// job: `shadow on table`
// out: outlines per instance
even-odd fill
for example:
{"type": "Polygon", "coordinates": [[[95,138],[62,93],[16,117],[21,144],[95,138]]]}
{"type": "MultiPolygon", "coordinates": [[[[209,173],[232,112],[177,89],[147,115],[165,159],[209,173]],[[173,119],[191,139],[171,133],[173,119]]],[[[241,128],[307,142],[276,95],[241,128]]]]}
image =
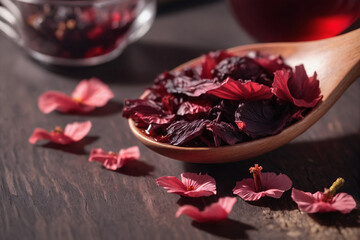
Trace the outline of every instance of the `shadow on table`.
{"type": "Polygon", "coordinates": [[[360,210],[358,209],[354,209],[351,213],[347,214],[343,214],[339,212],[322,213],[310,214],[309,215],[311,218],[320,224],[326,226],[331,226],[352,227],[356,227],[356,228],[360,227],[360,210]]]}
{"type": "Polygon", "coordinates": [[[107,83],[132,85],[145,84],[152,84],[154,78],[159,74],[166,70],[170,70],[183,63],[209,51],[211,49],[198,49],[181,46],[172,45],[168,45],[160,43],[154,43],[142,41],[139,41],[127,47],[121,55],[112,61],[97,66],[89,67],[65,67],[46,65],[42,66],[47,70],[60,75],[68,77],[77,81],[81,79],[92,77],[97,77],[107,83]]]}
{"type": "Polygon", "coordinates": [[[269,197],[264,197],[257,201],[248,201],[247,203],[254,206],[262,207],[266,207],[273,211],[288,211],[293,210],[298,208],[295,202],[292,200],[291,195],[291,190],[284,192],[280,199],[273,198],[269,197]]]}
{"type": "MultiPolygon", "coordinates": [[[[311,192],[322,191],[325,187],[329,187],[337,177],[343,177],[345,180],[345,184],[340,191],[348,193],[358,199],[360,194],[358,188],[360,180],[359,170],[360,168],[360,134],[354,134],[340,138],[323,140],[312,142],[307,142],[291,143],[273,151],[251,159],[234,163],[214,164],[200,164],[184,163],[184,171],[189,172],[206,173],[215,178],[217,185],[218,194],[221,196],[227,196],[231,195],[236,182],[246,178],[251,178],[252,176],[249,172],[249,167],[257,163],[263,167],[263,172],[269,172],[282,173],[288,175],[292,181],[295,188],[305,191],[311,192]]],[[[248,203],[257,206],[268,207],[272,210],[290,210],[297,207],[290,197],[291,191],[284,193],[283,197],[279,199],[264,198],[257,202],[248,203]]]]}
{"type": "Polygon", "coordinates": [[[250,225],[242,223],[238,221],[230,219],[226,219],[218,222],[202,223],[200,223],[193,221],[192,224],[194,227],[207,232],[214,235],[230,239],[248,239],[248,236],[246,232],[248,230],[253,230],[257,229],[250,225]]]}
{"type": "Polygon", "coordinates": [[[154,166],[150,165],[147,163],[140,160],[135,160],[137,161],[132,161],[128,163],[124,166],[116,171],[117,172],[125,175],[137,177],[143,176],[147,176],[151,174],[154,170],[155,169],[154,166]]]}
{"type": "Polygon", "coordinates": [[[100,138],[97,136],[86,136],[85,138],[78,142],[73,143],[68,145],[61,145],[53,143],[48,143],[41,145],[41,147],[54,149],[59,150],[70,153],[80,155],[85,155],[89,153],[84,150],[85,146],[90,144],[96,141],[96,140],[100,138]]]}
{"type": "Polygon", "coordinates": [[[196,197],[198,198],[185,197],[181,196],[177,203],[179,206],[190,205],[192,205],[196,207],[201,210],[202,210],[207,206],[211,205],[213,203],[218,201],[219,197],[220,196],[216,196],[212,195],[213,196],[205,197],[196,197]]]}
{"type": "Polygon", "coordinates": [[[111,100],[103,107],[96,108],[92,111],[87,113],[83,113],[71,112],[67,113],[57,112],[58,114],[63,115],[74,115],[81,116],[100,117],[104,116],[113,115],[119,113],[122,111],[123,105],[121,102],[111,100]]]}

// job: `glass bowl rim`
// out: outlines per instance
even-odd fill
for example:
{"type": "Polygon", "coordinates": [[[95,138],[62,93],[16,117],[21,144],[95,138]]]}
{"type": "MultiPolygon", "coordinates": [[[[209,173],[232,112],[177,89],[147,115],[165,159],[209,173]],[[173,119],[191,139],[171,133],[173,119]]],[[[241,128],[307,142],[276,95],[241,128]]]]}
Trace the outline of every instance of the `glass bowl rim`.
{"type": "MultiPolygon", "coordinates": [[[[131,2],[135,0],[14,0],[14,2],[17,2],[30,4],[49,5],[57,5],[76,6],[85,6],[102,5],[131,2]]],[[[139,0],[138,0],[134,2],[141,1],[139,0]]]]}

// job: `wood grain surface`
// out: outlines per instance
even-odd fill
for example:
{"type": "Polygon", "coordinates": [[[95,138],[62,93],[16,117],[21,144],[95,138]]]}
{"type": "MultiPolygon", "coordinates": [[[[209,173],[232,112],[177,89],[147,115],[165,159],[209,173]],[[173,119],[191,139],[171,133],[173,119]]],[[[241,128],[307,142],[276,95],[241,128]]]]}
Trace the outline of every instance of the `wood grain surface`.
{"type": "Polygon", "coordinates": [[[229,239],[360,239],[360,80],[356,81],[322,119],[302,135],[283,147],[258,157],[237,163],[207,165],[184,163],[161,156],[141,145],[141,160],[130,164],[118,171],[108,171],[98,164],[87,161],[90,148],[99,147],[113,151],[140,143],[131,133],[126,120],[121,117],[122,99],[138,97],[157,74],[166,69],[170,69],[209,50],[221,49],[255,42],[239,28],[229,14],[225,2],[220,1],[159,15],[150,31],[143,39],[127,48],[121,57],[110,63],[90,68],[58,68],[41,65],[25,56],[23,52],[1,34],[0,43],[0,239],[229,239]],[[287,191],[280,200],[265,198],[255,203],[245,202],[239,198],[227,220],[218,223],[206,224],[195,223],[185,216],[174,218],[178,207],[185,204],[193,204],[199,207],[204,207],[202,200],[183,198],[166,192],[155,184],[155,178],[166,175],[178,176],[184,171],[208,173],[217,180],[218,195],[204,199],[207,205],[223,196],[231,196],[236,181],[249,177],[248,168],[255,163],[261,164],[265,171],[287,174],[293,181],[293,187],[307,191],[314,192],[330,186],[337,177],[343,177],[346,181],[341,191],[351,194],[359,206],[346,216],[339,213],[309,214],[299,211],[287,191]],[[69,94],[80,80],[92,76],[98,77],[111,86],[116,96],[107,106],[88,115],[42,114],[37,107],[37,97],[46,90],[60,90],[69,94]],[[70,121],[92,120],[93,127],[89,135],[81,142],[65,147],[44,143],[32,145],[27,140],[35,127],[42,127],[49,130],[58,125],[63,126],[70,121]]]}

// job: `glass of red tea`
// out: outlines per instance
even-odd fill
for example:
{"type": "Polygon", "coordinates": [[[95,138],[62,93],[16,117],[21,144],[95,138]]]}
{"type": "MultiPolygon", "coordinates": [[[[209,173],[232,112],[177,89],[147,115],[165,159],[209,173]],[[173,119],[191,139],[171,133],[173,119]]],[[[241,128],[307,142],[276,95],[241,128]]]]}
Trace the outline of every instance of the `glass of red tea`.
{"type": "Polygon", "coordinates": [[[3,5],[0,9],[1,16],[0,21],[0,29],[20,45],[34,58],[42,62],[58,65],[75,66],[83,66],[96,65],[110,60],[118,56],[129,43],[133,42],[141,37],[148,31],[152,24],[155,16],[156,8],[156,0],[12,0],[4,0],[3,5]]]}
{"type": "Polygon", "coordinates": [[[360,0],[228,0],[231,11],[238,23],[251,35],[258,40],[263,42],[268,41],[301,41],[321,39],[337,35],[342,32],[356,21],[360,15],[360,0]]]}

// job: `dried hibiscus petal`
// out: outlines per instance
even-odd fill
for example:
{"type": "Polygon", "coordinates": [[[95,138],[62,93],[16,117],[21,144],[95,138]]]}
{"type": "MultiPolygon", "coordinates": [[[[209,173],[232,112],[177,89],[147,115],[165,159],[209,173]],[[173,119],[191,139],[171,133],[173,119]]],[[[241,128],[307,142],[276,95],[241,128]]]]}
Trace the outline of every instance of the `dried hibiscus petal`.
{"type": "MultiPolygon", "coordinates": [[[[210,130],[213,134],[215,138],[223,140],[226,144],[231,145],[238,143],[243,141],[244,137],[238,129],[235,128],[237,127],[233,125],[225,122],[215,123],[217,122],[212,122],[206,125],[206,129],[210,130]]],[[[214,140],[215,144],[215,146],[220,146],[219,140],[214,140]]]]}
{"type": "Polygon", "coordinates": [[[273,95],[269,87],[255,82],[249,81],[244,82],[231,79],[232,78],[228,78],[223,82],[218,87],[206,92],[209,94],[211,94],[223,99],[234,100],[247,100],[252,101],[257,100],[268,99],[272,98],[273,95]]]}
{"type": "Polygon", "coordinates": [[[185,101],[187,102],[183,102],[179,107],[177,111],[177,115],[181,116],[192,115],[192,116],[202,114],[207,113],[212,109],[211,104],[204,102],[196,101],[198,102],[185,101]]]}
{"type": "Polygon", "coordinates": [[[287,70],[291,69],[291,67],[285,64],[283,59],[281,56],[277,55],[264,55],[257,53],[255,53],[256,55],[254,59],[255,62],[267,71],[267,73],[272,74],[276,71],[278,70],[287,69],[287,70]]]}
{"type": "Polygon", "coordinates": [[[198,119],[191,122],[185,121],[186,120],[177,121],[173,123],[166,129],[170,140],[170,144],[175,145],[183,145],[193,139],[201,135],[204,130],[206,126],[206,125],[211,121],[202,119],[198,119]]]}
{"type": "Polygon", "coordinates": [[[295,106],[302,107],[312,108],[320,101],[322,97],[320,94],[319,81],[317,80],[317,76],[316,71],[313,76],[309,78],[306,73],[305,69],[303,65],[295,66],[295,71],[294,73],[284,70],[280,70],[275,72],[274,74],[273,93],[280,99],[292,102],[295,106]]]}
{"type": "Polygon", "coordinates": [[[233,56],[233,55],[228,53],[225,51],[217,51],[215,52],[211,52],[203,57],[202,66],[201,77],[211,79],[213,76],[213,72],[215,68],[219,62],[225,59],[233,56]]]}
{"type": "Polygon", "coordinates": [[[319,84],[315,74],[312,78],[307,77],[303,65],[296,67],[295,71],[282,60],[281,56],[263,55],[259,53],[252,53],[245,56],[235,56],[225,51],[218,51],[207,54],[197,63],[190,64],[186,67],[170,72],[166,71],[155,78],[154,85],[148,88],[148,94],[144,99],[126,100],[123,112],[124,117],[133,119],[142,130],[157,141],[180,146],[190,146],[194,147],[231,145],[271,135],[277,134],[292,123],[301,119],[321,100],[319,84]]]}
{"type": "Polygon", "coordinates": [[[180,76],[168,81],[167,82],[165,86],[168,92],[171,93],[184,94],[191,97],[197,97],[205,93],[210,90],[218,87],[217,80],[209,79],[203,79],[195,80],[189,77],[185,76],[180,76]]]}
{"type": "Polygon", "coordinates": [[[257,138],[276,134],[283,130],[292,119],[292,118],[287,105],[278,105],[273,102],[269,101],[257,101],[255,102],[249,102],[240,104],[238,108],[235,113],[235,122],[239,128],[252,138],[257,138]]]}
{"type": "Polygon", "coordinates": [[[262,68],[252,59],[248,57],[240,57],[236,56],[238,57],[233,57],[225,59],[218,64],[215,70],[215,74],[217,78],[221,81],[224,80],[229,77],[236,80],[240,79],[245,80],[257,81],[257,80],[263,72],[262,68]]]}

